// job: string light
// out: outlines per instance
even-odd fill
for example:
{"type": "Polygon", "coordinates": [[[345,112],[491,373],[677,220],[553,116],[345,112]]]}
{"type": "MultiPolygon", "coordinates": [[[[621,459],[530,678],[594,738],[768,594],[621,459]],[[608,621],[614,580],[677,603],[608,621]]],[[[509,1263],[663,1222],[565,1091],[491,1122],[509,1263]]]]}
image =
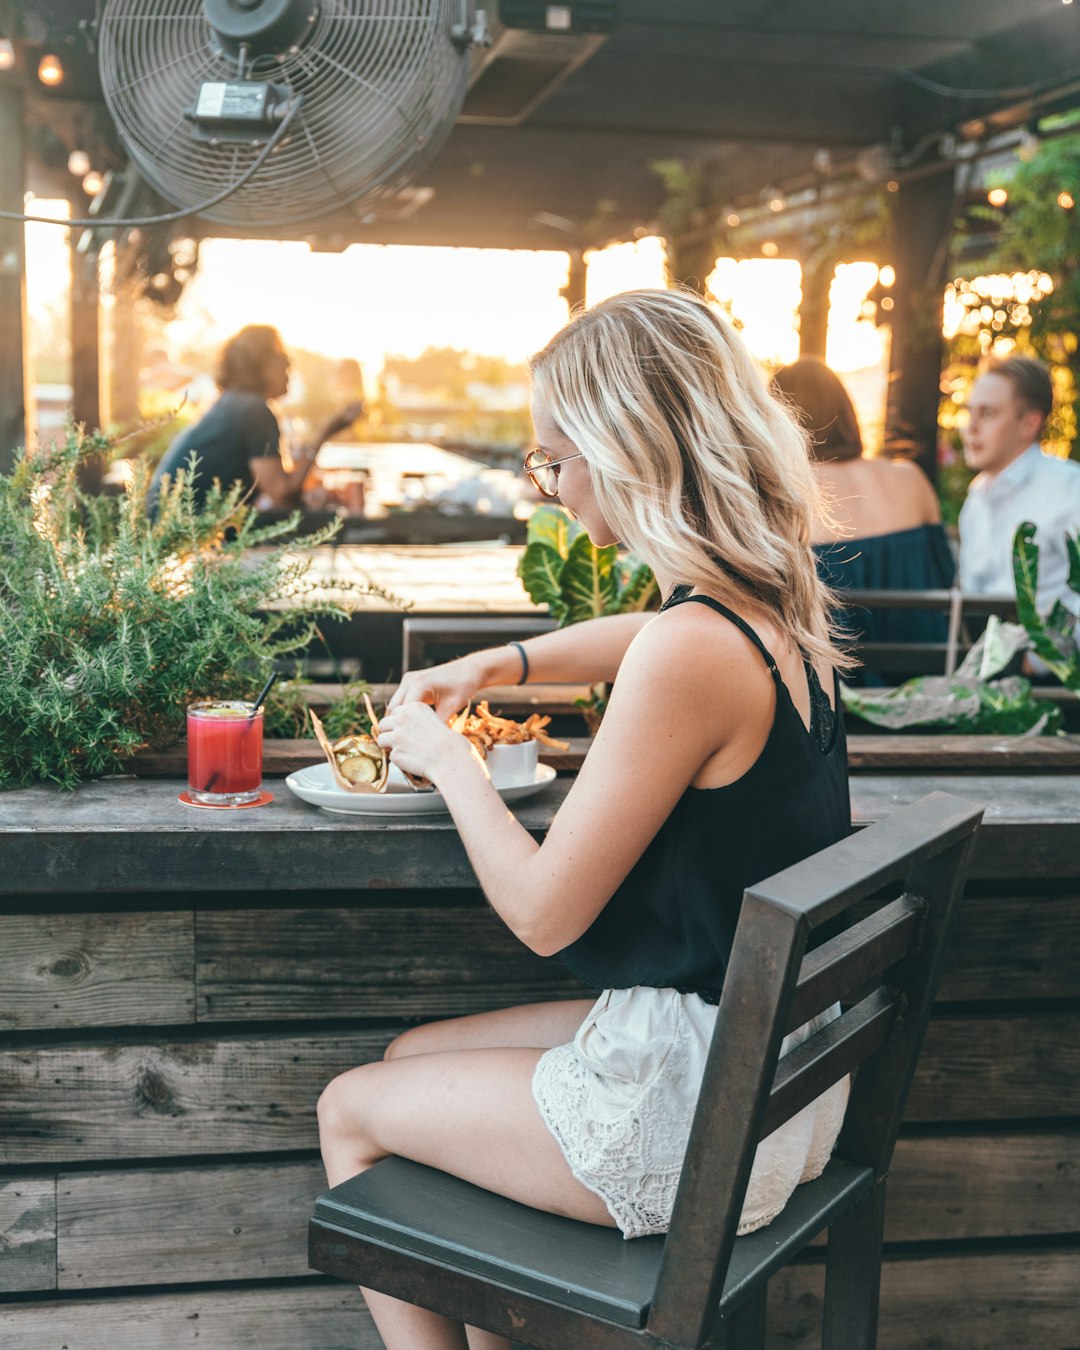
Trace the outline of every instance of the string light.
{"type": "Polygon", "coordinates": [[[992,206],[1001,207],[1007,203],[1008,199],[1008,193],[1006,189],[1002,187],[997,187],[991,189],[987,194],[987,200],[992,206]]]}
{"type": "Polygon", "coordinates": [[[87,174],[91,168],[90,156],[84,150],[76,149],[69,154],[67,165],[69,172],[78,178],[87,174]]]}
{"type": "Polygon", "coordinates": [[[895,284],[896,276],[895,269],[890,265],[886,264],[879,268],[878,275],[878,281],[881,286],[885,288],[890,288],[895,284]]]}
{"type": "Polygon", "coordinates": [[[735,212],[729,212],[726,217],[726,222],[729,227],[734,228],[738,226],[741,222],[741,218],[739,214],[735,212]]]}
{"type": "Polygon", "coordinates": [[[53,87],[60,84],[64,78],[64,70],[58,56],[52,53],[43,55],[39,63],[37,72],[39,80],[47,86],[53,87]]]}
{"type": "Polygon", "coordinates": [[[764,241],[761,245],[761,251],[764,256],[770,258],[774,258],[778,256],[779,250],[779,246],[775,241],[764,241]]]}
{"type": "Polygon", "coordinates": [[[0,71],[4,71],[12,69],[15,63],[15,53],[14,46],[10,38],[4,37],[0,37],[0,71]]]}
{"type": "Polygon", "coordinates": [[[1072,194],[1065,189],[1057,195],[1057,202],[1060,207],[1065,210],[1070,210],[1074,208],[1075,204],[1075,200],[1072,194]]]}
{"type": "Polygon", "coordinates": [[[97,195],[102,189],[104,185],[104,179],[102,174],[95,170],[91,170],[82,178],[82,188],[87,195],[93,197],[97,195]]]}

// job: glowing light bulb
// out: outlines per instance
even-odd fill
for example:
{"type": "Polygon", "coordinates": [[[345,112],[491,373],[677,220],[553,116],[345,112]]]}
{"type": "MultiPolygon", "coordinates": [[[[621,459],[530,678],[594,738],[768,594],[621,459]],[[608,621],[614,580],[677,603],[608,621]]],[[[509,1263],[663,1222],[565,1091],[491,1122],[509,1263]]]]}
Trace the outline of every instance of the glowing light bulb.
{"type": "Polygon", "coordinates": [[[0,71],[4,71],[12,69],[15,63],[15,53],[14,46],[11,40],[5,36],[0,39],[0,71]]]}
{"type": "Polygon", "coordinates": [[[882,287],[889,288],[895,284],[896,276],[895,269],[890,265],[885,265],[879,268],[878,275],[878,282],[882,287]]]}
{"type": "Polygon", "coordinates": [[[104,185],[104,179],[102,174],[95,170],[91,170],[82,178],[82,188],[87,195],[93,197],[100,193],[104,185]]]}
{"type": "Polygon", "coordinates": [[[37,73],[40,81],[47,86],[53,87],[60,84],[64,78],[64,70],[59,58],[54,54],[44,54],[40,60],[37,73]]]}
{"type": "Polygon", "coordinates": [[[87,174],[91,168],[91,162],[88,153],[79,149],[75,149],[69,155],[67,165],[69,172],[78,178],[87,174]]]}
{"type": "Polygon", "coordinates": [[[761,251],[764,256],[770,258],[776,258],[779,252],[779,247],[777,243],[773,241],[764,241],[761,245],[761,251]]]}
{"type": "Polygon", "coordinates": [[[741,222],[741,218],[737,212],[729,212],[726,217],[726,222],[728,226],[733,228],[738,226],[741,222]]]}
{"type": "Polygon", "coordinates": [[[1006,189],[1002,187],[997,187],[991,189],[987,194],[987,199],[990,204],[996,207],[1004,206],[1008,200],[1008,193],[1006,189]]]}
{"type": "Polygon", "coordinates": [[[1062,209],[1071,210],[1075,205],[1075,200],[1072,194],[1065,189],[1057,195],[1057,203],[1062,209]]]}

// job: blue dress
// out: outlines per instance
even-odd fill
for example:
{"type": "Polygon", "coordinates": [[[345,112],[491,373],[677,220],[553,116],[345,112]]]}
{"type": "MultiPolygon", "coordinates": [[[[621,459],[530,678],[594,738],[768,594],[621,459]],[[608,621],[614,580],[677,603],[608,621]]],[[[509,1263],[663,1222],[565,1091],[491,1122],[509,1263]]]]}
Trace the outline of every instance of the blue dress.
{"type": "MultiPolygon", "coordinates": [[[[820,577],[834,590],[903,590],[948,589],[953,585],[957,567],[942,524],[929,524],[886,534],[813,545],[820,577]]],[[[880,643],[943,644],[947,641],[947,615],[928,611],[880,610],[843,610],[839,617],[841,627],[854,641],[880,643]]],[[[861,670],[846,678],[853,684],[879,684],[884,681],[872,671],[861,670]]]]}

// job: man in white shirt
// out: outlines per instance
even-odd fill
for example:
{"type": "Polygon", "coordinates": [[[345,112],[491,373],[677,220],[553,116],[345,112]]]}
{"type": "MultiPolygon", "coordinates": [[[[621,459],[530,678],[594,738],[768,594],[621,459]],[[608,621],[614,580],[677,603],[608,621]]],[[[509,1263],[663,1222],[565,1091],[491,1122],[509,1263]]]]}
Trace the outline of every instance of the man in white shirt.
{"type": "Polygon", "coordinates": [[[959,568],[961,589],[967,593],[1013,596],[1012,541],[1017,527],[1026,520],[1036,524],[1039,553],[1038,609],[1045,615],[1058,599],[1074,613],[1080,614],[1080,596],[1067,586],[1068,560],[1064,537],[1080,530],[1080,464],[1042,454],[1038,443],[1054,402],[1049,370],[1038,361],[1018,356],[993,362],[975,382],[968,399],[968,423],[962,434],[967,465],[978,471],[959,516],[960,544],[959,568]]]}

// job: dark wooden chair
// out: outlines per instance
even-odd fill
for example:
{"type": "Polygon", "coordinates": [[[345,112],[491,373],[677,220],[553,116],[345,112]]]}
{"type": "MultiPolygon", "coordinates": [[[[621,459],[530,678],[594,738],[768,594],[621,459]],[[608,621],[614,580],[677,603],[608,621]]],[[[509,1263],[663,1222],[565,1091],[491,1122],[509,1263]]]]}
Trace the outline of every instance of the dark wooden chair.
{"type": "Polygon", "coordinates": [[[938,792],[746,891],[669,1233],[626,1243],[616,1231],[542,1213],[402,1159],[389,1158],[318,1199],[309,1232],[312,1267],[547,1350],[713,1347],[763,1347],[767,1281],[817,1235],[828,1228],[823,1344],[829,1350],[865,1350],[875,1344],[886,1175],[933,999],[943,941],[969,864],[982,808],[938,792]],[[858,1069],[838,1147],[819,1179],[799,1186],[781,1216],[755,1234],[735,1236],[757,1142],[839,1079],[858,1069]],[[782,1037],[840,999],[844,1014],[777,1062],[782,1037]],[[871,897],[877,902],[869,914],[808,951],[812,931],[871,897]]]}

